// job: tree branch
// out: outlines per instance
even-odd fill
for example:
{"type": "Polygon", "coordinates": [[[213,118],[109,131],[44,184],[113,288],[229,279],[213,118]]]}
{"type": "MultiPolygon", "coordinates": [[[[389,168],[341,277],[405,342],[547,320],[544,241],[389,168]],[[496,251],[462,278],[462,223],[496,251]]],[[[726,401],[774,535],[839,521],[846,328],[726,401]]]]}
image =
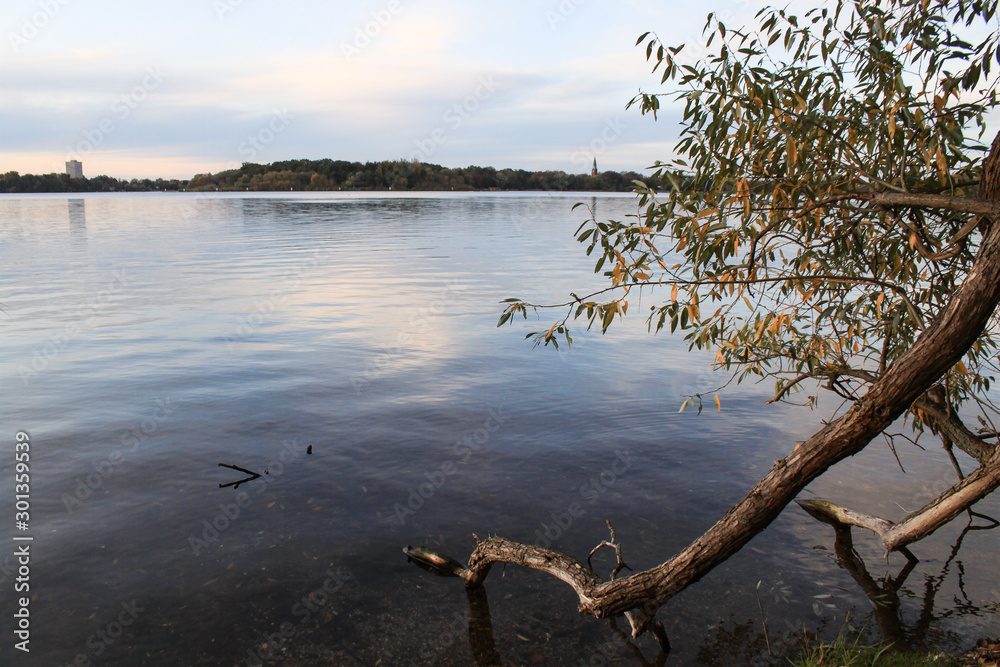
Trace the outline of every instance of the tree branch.
{"type": "Polygon", "coordinates": [[[951,440],[953,444],[983,465],[988,459],[990,455],[997,451],[997,445],[986,442],[969,430],[954,412],[950,414],[931,398],[925,395],[916,400],[912,406],[919,411],[918,415],[935,431],[945,435],[951,440]]]}
{"type": "MultiPolygon", "coordinates": [[[[803,442],[792,454],[778,461],[745,498],[731,508],[724,517],[680,553],[657,567],[612,581],[603,581],[572,558],[547,549],[494,538],[480,542],[470,558],[468,585],[481,585],[494,562],[511,562],[550,573],[571,585],[580,596],[579,611],[599,617],[609,617],[640,607],[647,614],[733,555],[772,522],[803,488],[836,463],[859,452],[917,400],[966,354],[990,321],[1000,300],[1000,225],[993,225],[983,240],[973,269],[932,323],[921,332],[911,347],[898,358],[848,411],[803,442]]],[[[953,518],[967,505],[1000,485],[1000,448],[992,454],[990,466],[984,466],[955,486],[951,492],[901,522],[904,528],[892,527],[884,540],[888,548],[900,548],[940,527],[942,517],[953,518]]]]}
{"type": "Polygon", "coordinates": [[[594,592],[605,580],[574,558],[547,548],[517,543],[498,536],[494,536],[478,542],[469,560],[468,575],[464,577],[467,585],[474,588],[481,585],[495,562],[513,563],[550,574],[570,585],[579,596],[581,609],[594,603],[594,592]]]}
{"type": "Polygon", "coordinates": [[[996,452],[973,473],[958,482],[923,507],[913,512],[897,523],[840,506],[825,500],[815,500],[797,501],[800,506],[816,519],[835,526],[856,526],[870,530],[879,536],[887,554],[892,551],[903,550],[909,545],[931,534],[1000,486],[1000,452],[996,452]]]}
{"type": "Polygon", "coordinates": [[[892,192],[860,192],[855,195],[856,199],[883,206],[903,206],[927,209],[928,208],[958,213],[965,213],[986,216],[993,220],[1000,218],[1000,202],[970,197],[957,197],[948,195],[892,192]]]}
{"type": "Polygon", "coordinates": [[[887,552],[895,550],[922,539],[953,519],[968,508],[1000,486],[1000,450],[997,450],[982,466],[923,507],[912,513],[895,525],[881,538],[887,552]]]}

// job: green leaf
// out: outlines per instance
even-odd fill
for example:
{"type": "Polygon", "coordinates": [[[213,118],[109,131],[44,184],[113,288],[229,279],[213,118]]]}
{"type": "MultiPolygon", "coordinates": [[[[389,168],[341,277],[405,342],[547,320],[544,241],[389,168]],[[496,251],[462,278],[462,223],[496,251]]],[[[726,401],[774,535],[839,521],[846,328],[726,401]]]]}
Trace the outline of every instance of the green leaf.
{"type": "MultiPolygon", "coordinates": [[[[993,3],[961,3],[945,0],[924,8],[922,0],[903,0],[891,6],[872,2],[817,5],[800,20],[781,10],[763,9],[749,26],[735,31],[714,17],[706,24],[705,45],[710,35],[721,41],[703,57],[674,62],[682,47],[666,46],[648,31],[635,43],[681,91],[669,98],[682,113],[672,159],[652,165],[660,191],[634,182],[639,212],[620,221],[585,220],[573,234],[594,261],[595,275],[609,278],[601,299],[622,300],[633,280],[700,289],[697,317],[689,301],[671,303],[668,287],[641,292],[650,331],[680,332],[692,350],[725,345],[720,363],[738,380],[761,376],[788,382],[801,373],[866,370],[879,363],[883,338],[889,337],[883,365],[890,366],[912,347],[924,324],[935,320],[974,267],[980,237],[969,236],[966,249],[951,242],[969,217],[939,208],[875,207],[857,200],[859,192],[901,192],[949,197],[974,197],[988,147],[982,138],[998,102],[986,63],[1000,60],[1000,32],[993,3]],[[959,252],[946,259],[928,260],[910,246],[907,227],[920,230],[923,245],[935,252],[955,247],[959,252]],[[625,271],[626,281],[610,283],[613,266],[625,271]],[[874,301],[884,293],[881,309],[874,301]]],[[[616,317],[614,308],[574,297],[567,307],[572,315],[606,331],[616,317]]],[[[988,383],[969,363],[970,379],[951,389],[956,409],[988,383]]],[[[638,92],[631,100],[643,114],[661,109],[661,93],[638,92]]],[[[980,335],[978,361],[997,358],[997,331],[980,335]]],[[[512,299],[521,311],[526,318],[526,304],[512,299]]]]}

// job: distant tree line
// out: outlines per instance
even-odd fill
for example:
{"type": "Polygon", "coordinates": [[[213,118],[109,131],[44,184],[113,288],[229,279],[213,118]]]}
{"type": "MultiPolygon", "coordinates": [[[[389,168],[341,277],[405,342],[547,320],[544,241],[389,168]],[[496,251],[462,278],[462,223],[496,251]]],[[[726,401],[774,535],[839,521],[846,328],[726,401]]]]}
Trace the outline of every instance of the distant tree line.
{"type": "Polygon", "coordinates": [[[655,180],[633,172],[603,172],[597,176],[568,174],[561,171],[531,171],[473,166],[458,168],[401,160],[364,163],[324,159],[320,160],[292,160],[276,162],[266,165],[245,162],[240,168],[217,173],[196,175],[187,186],[187,190],[239,190],[262,191],[293,190],[390,190],[408,191],[421,190],[491,190],[604,191],[630,191],[634,180],[642,181],[651,187],[657,184],[655,180]]]}
{"type": "Polygon", "coordinates": [[[41,193],[64,192],[121,192],[183,190],[188,181],[156,179],[140,179],[124,180],[102,175],[89,178],[73,178],[63,173],[53,173],[41,175],[27,174],[22,175],[15,171],[0,174],[0,193],[41,193]]]}
{"type": "Polygon", "coordinates": [[[377,191],[506,190],[583,191],[628,192],[636,180],[652,187],[659,185],[658,181],[631,171],[621,172],[605,171],[596,176],[569,174],[562,171],[532,171],[473,166],[458,168],[402,160],[363,163],[329,159],[280,161],[269,164],[244,163],[240,168],[194,176],[191,180],[138,179],[126,180],[103,176],[88,178],[72,178],[65,174],[55,173],[41,175],[23,174],[13,171],[0,175],[0,193],[173,191],[182,190],[204,191],[373,190],[377,191]]]}

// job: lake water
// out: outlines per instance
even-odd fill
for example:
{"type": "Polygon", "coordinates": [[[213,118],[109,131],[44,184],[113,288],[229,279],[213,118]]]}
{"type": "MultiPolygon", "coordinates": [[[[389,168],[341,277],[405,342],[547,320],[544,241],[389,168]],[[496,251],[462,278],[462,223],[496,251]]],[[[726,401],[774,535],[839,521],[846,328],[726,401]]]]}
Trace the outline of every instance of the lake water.
{"type": "MultiPolygon", "coordinates": [[[[5,665],[469,665],[498,659],[505,665],[641,664],[606,622],[577,615],[573,591],[549,575],[495,567],[486,584],[496,654],[468,629],[470,605],[459,580],[435,577],[407,562],[401,547],[423,543],[465,561],[478,534],[545,543],[583,559],[614,523],[628,565],[643,570],[665,560],[708,527],[837,406],[827,399],[818,410],[764,404],[771,384],[724,391],[721,410],[677,412],[685,394],[709,390],[726,379],[708,371],[712,357],[688,352],[681,338],[647,334],[640,303],[631,303],[634,315],[604,336],[577,329],[573,350],[534,349],[524,335],[554,322],[555,310],[497,330],[501,299],[514,296],[549,303],[603,284],[572,233],[588,216],[571,205],[581,200],[606,219],[636,214],[633,197],[608,195],[274,193],[256,196],[172,194],[1,197],[0,209],[0,329],[4,380],[0,411],[6,453],[0,490],[13,535],[30,535],[31,662],[12,649],[13,541],[0,553],[5,665]],[[18,431],[31,435],[30,530],[13,529],[13,450],[18,431]],[[220,488],[246,476],[220,462],[262,473],[259,479],[220,488]]],[[[659,611],[674,647],[668,664],[736,664],[767,661],[767,640],[776,654],[807,632],[829,638],[848,627],[875,629],[870,599],[834,558],[833,532],[793,506],[743,551],[659,611]]],[[[961,519],[912,549],[922,559],[899,590],[901,636],[954,651],[998,630],[1000,529],[962,532],[961,519]]],[[[929,437],[899,450],[906,475],[882,443],[840,465],[804,492],[897,520],[949,485],[953,472],[929,437]]],[[[899,573],[906,561],[897,554],[884,561],[872,536],[858,533],[854,545],[875,578],[899,573]]],[[[992,497],[978,509],[1000,516],[1000,499],[992,497]]],[[[651,660],[656,647],[645,639],[639,643],[651,660]]],[[[599,570],[606,575],[613,564],[604,553],[599,570]]]]}

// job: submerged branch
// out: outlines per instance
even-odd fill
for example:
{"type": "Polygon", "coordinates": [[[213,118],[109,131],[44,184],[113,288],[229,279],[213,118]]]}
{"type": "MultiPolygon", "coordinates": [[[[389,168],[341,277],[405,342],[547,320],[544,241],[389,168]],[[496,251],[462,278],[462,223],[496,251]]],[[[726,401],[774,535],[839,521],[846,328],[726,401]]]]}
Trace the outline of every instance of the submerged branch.
{"type": "Polygon", "coordinates": [[[974,504],[1000,487],[1000,452],[996,452],[973,473],[965,477],[921,508],[913,512],[897,523],[840,506],[825,500],[813,500],[797,501],[800,506],[816,519],[837,527],[856,526],[872,531],[879,536],[887,554],[892,551],[905,551],[907,546],[926,537],[965,511],[969,510],[974,504]]]}

